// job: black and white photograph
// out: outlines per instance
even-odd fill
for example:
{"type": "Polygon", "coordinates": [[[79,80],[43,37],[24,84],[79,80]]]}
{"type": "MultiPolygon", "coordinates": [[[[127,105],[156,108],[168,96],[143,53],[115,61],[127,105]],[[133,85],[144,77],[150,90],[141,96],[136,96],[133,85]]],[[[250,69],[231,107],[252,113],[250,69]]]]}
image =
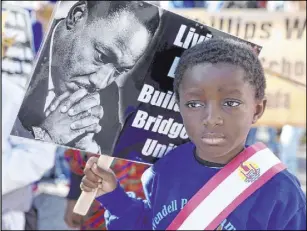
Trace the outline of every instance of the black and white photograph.
{"type": "Polygon", "coordinates": [[[41,50],[25,97],[12,133],[14,135],[51,142],[97,153],[103,152],[109,154],[117,132],[121,127],[121,116],[123,108],[120,101],[120,92],[130,77],[130,73],[146,52],[150,52],[151,47],[160,22],[160,15],[159,8],[150,4],[139,2],[122,1],[118,2],[106,1],[79,1],[77,2],[61,2],[58,6],[49,32],[41,50]]]}
{"type": "MultiPolygon", "coordinates": [[[[228,37],[240,39],[220,31],[181,16],[144,1],[62,1],[57,5],[50,28],[40,52],[28,89],[11,134],[17,136],[44,141],[89,152],[103,154],[134,161],[152,164],[172,149],[189,140],[185,131],[173,91],[173,79],[176,66],[183,51],[201,42],[214,37],[228,37]]],[[[250,43],[259,54],[262,47],[250,43]]]]}

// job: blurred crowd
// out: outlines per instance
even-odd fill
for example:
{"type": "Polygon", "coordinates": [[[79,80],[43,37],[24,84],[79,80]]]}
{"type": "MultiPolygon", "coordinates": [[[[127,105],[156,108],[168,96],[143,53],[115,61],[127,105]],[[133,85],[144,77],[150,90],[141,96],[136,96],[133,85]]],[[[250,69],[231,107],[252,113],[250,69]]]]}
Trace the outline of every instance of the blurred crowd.
{"type": "MultiPolygon", "coordinates": [[[[9,134],[14,122],[11,118],[16,118],[20,105],[26,89],[16,85],[8,80],[3,78],[2,87],[2,124],[7,125],[2,128],[2,167],[2,229],[11,230],[68,230],[72,229],[91,230],[104,230],[104,209],[97,203],[93,204],[87,216],[83,217],[73,213],[73,208],[81,192],[79,186],[86,161],[92,154],[41,143],[34,143],[22,140],[16,137],[10,137],[9,134]]],[[[296,174],[300,171],[298,166],[297,154],[302,146],[306,147],[306,129],[285,124],[282,128],[264,126],[252,128],[248,136],[247,145],[260,141],[266,143],[281,160],[288,166],[289,170],[296,174]]],[[[226,8],[260,8],[270,11],[282,11],[293,12],[306,10],[306,1],[154,1],[154,3],[166,9],[179,8],[204,8],[211,11],[216,11],[226,8]]],[[[149,166],[116,159],[112,165],[122,186],[127,190],[139,197],[143,197],[142,187],[140,181],[140,176],[149,166]]],[[[51,16],[55,1],[46,1],[43,3],[31,4],[23,6],[32,14],[32,28],[34,32],[34,43],[33,54],[37,54],[48,26],[48,22],[51,16]]]]}
{"type": "Polygon", "coordinates": [[[294,12],[302,10],[306,10],[306,1],[155,1],[164,8],[204,8],[211,11],[216,11],[224,9],[240,9],[244,8],[259,9],[265,9],[269,11],[277,11],[294,12]]]}

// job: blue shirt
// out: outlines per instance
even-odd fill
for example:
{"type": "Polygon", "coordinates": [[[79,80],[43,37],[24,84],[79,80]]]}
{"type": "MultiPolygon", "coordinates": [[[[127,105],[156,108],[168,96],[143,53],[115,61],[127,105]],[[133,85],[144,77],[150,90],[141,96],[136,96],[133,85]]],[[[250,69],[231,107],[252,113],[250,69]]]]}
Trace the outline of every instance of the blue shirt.
{"type": "MultiPolygon", "coordinates": [[[[220,170],[220,168],[212,168],[205,166],[195,159],[194,152],[195,145],[190,142],[179,146],[170,152],[150,168],[144,172],[142,179],[146,200],[137,199],[128,196],[119,185],[114,191],[99,197],[97,199],[107,210],[105,216],[107,228],[110,230],[130,229],[134,230],[143,229],[165,230],[188,201],[206,182],[220,170]]],[[[296,177],[285,170],[276,175],[237,207],[217,228],[220,230],[252,230],[256,229],[265,230],[271,229],[276,230],[306,230],[306,198],[296,177]]]]}

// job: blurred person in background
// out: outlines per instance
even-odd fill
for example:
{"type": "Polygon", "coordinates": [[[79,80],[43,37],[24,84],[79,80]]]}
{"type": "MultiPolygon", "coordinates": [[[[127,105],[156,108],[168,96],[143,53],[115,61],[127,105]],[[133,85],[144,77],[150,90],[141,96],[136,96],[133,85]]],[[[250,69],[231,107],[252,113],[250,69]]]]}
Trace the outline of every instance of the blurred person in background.
{"type": "Polygon", "coordinates": [[[268,1],[205,1],[204,7],[209,11],[218,11],[224,9],[240,9],[255,8],[253,9],[260,8],[265,8],[266,6],[266,2],[268,1]]]}
{"type": "Polygon", "coordinates": [[[35,183],[34,194],[31,210],[26,214],[27,224],[27,230],[68,230],[70,229],[65,223],[63,218],[66,206],[66,200],[65,198],[68,192],[69,188],[69,176],[70,178],[69,170],[70,170],[67,162],[64,158],[64,152],[68,149],[63,147],[57,147],[55,154],[55,163],[53,167],[48,171],[44,175],[39,181],[35,183]]]}
{"type": "MultiPolygon", "coordinates": [[[[205,7],[207,1],[160,1],[160,6],[165,9],[180,8],[201,8],[205,7]]],[[[219,0],[218,2],[220,2],[219,0]]]]}
{"type": "Polygon", "coordinates": [[[246,141],[246,145],[251,146],[249,145],[255,144],[257,140],[256,141],[257,127],[252,127],[254,128],[251,128],[248,134],[246,141]]]}
{"type": "Polygon", "coordinates": [[[306,11],[306,1],[267,1],[267,10],[270,11],[278,11],[291,12],[306,11]]]}
{"type": "Polygon", "coordinates": [[[284,7],[284,1],[268,1],[267,6],[267,10],[270,11],[283,11],[284,7]]]}
{"type": "Polygon", "coordinates": [[[230,9],[230,8],[235,9],[244,8],[248,8],[248,2],[250,1],[223,1],[223,4],[221,8],[225,8],[230,9]]]}
{"type": "Polygon", "coordinates": [[[55,157],[55,146],[52,144],[47,144],[31,140],[10,136],[9,135],[18,112],[24,92],[24,90],[9,80],[3,77],[2,82],[2,165],[2,229],[9,230],[24,230],[26,221],[24,214],[30,210],[33,197],[32,184],[43,176],[54,165],[55,157]]]}
{"type": "Polygon", "coordinates": [[[223,5],[224,5],[224,1],[206,1],[205,6],[207,11],[213,12],[218,11],[221,9],[222,9],[223,5]]]}
{"type": "MultiPolygon", "coordinates": [[[[266,8],[267,1],[219,1],[222,3],[219,9],[225,8],[230,9],[230,8],[235,9],[251,9],[266,8]]],[[[212,1],[207,1],[210,2],[214,2],[212,1]]]]}
{"type": "Polygon", "coordinates": [[[257,142],[261,142],[265,143],[267,147],[271,149],[275,154],[276,155],[278,155],[280,151],[280,149],[278,141],[278,129],[274,128],[276,127],[266,126],[257,126],[250,129],[246,142],[247,145],[251,145],[257,142]]]}
{"type": "Polygon", "coordinates": [[[301,140],[306,130],[306,129],[289,125],[285,125],[284,127],[283,125],[282,131],[280,137],[280,158],[287,167],[292,174],[297,175],[297,155],[301,140]]]}
{"type": "Polygon", "coordinates": [[[280,150],[279,146],[278,137],[277,132],[278,134],[278,129],[272,126],[266,126],[264,127],[266,134],[267,132],[267,140],[263,142],[266,143],[267,147],[269,147],[275,154],[279,156],[280,150]]]}

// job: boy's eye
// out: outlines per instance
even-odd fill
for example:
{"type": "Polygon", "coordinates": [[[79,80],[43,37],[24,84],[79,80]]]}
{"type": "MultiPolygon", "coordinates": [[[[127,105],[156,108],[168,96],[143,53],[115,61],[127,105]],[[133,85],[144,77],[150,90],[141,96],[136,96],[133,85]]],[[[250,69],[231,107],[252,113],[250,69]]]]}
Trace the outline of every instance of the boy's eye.
{"type": "Polygon", "coordinates": [[[242,103],[235,101],[226,101],[223,105],[223,106],[232,107],[237,107],[242,103]]]}
{"type": "Polygon", "coordinates": [[[190,102],[186,103],[186,106],[190,108],[197,108],[203,106],[202,104],[195,102],[190,102]]]}

